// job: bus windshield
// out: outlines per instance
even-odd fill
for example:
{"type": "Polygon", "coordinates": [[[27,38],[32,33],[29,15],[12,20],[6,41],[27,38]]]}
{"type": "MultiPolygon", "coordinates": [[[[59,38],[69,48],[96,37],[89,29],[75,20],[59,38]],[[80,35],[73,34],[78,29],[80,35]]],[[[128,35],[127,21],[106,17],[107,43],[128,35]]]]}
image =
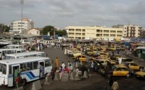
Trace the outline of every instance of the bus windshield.
{"type": "Polygon", "coordinates": [[[2,74],[6,74],[6,64],[0,64],[0,71],[2,74]]]}

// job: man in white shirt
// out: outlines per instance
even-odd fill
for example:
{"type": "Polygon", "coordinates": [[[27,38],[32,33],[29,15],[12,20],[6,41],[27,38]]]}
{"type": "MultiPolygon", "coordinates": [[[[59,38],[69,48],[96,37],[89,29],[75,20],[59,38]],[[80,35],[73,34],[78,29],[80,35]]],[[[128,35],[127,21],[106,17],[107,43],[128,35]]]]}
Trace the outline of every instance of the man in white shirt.
{"type": "Polygon", "coordinates": [[[122,57],[119,57],[118,59],[118,63],[121,64],[122,62],[122,57]]]}
{"type": "Polygon", "coordinates": [[[64,68],[65,70],[65,65],[63,61],[61,65],[63,70],[64,68]]]}

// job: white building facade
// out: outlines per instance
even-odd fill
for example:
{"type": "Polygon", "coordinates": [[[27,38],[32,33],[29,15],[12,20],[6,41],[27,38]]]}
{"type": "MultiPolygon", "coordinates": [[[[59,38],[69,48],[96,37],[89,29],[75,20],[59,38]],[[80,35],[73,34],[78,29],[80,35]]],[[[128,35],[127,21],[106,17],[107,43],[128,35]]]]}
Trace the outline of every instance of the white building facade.
{"type": "Polygon", "coordinates": [[[9,31],[11,34],[16,33],[20,33],[24,30],[29,30],[33,28],[34,28],[34,24],[33,21],[26,18],[21,19],[23,20],[18,20],[12,21],[11,25],[10,26],[10,31],[9,31]]]}
{"type": "Polygon", "coordinates": [[[95,39],[102,40],[100,39],[107,40],[114,40],[116,38],[120,38],[120,40],[123,36],[123,29],[121,28],[110,28],[99,26],[69,26],[65,28],[67,32],[68,38],[71,39],[95,39]]]}
{"type": "Polygon", "coordinates": [[[122,28],[123,30],[123,37],[132,38],[138,37],[142,35],[141,34],[143,28],[141,26],[133,25],[115,25],[112,27],[118,28],[122,28]]]}

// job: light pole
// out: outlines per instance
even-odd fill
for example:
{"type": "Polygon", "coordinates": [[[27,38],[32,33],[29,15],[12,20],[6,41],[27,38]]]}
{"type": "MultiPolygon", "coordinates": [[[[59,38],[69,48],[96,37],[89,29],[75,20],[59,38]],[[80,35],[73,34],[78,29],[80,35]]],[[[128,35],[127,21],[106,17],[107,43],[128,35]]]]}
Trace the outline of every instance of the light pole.
{"type": "Polygon", "coordinates": [[[20,33],[22,33],[22,27],[23,15],[23,10],[24,0],[21,0],[21,29],[20,33]]]}

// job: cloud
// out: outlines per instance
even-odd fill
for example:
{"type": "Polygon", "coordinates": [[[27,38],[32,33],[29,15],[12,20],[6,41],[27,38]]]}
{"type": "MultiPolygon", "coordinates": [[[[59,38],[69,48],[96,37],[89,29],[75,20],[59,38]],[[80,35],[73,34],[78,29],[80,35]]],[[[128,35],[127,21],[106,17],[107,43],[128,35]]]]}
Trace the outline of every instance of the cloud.
{"type": "MultiPolygon", "coordinates": [[[[27,17],[33,20],[35,24],[36,27],[43,27],[48,24],[50,25],[51,24],[57,26],[55,27],[59,27],[64,28],[65,26],[74,25],[96,25],[98,24],[104,26],[111,26],[115,24],[121,24],[119,23],[125,24],[130,21],[134,24],[134,23],[139,25],[145,27],[144,20],[145,22],[145,19],[143,18],[145,15],[145,11],[144,13],[145,7],[145,1],[143,0],[24,0],[24,8],[23,6],[24,12],[24,17],[27,17]]],[[[20,0],[0,0],[0,9],[1,13],[0,15],[1,21],[0,23],[3,23],[10,24],[12,20],[16,20],[21,18],[21,7],[20,0]],[[9,15],[9,17],[6,17],[6,15],[9,15]]]]}

